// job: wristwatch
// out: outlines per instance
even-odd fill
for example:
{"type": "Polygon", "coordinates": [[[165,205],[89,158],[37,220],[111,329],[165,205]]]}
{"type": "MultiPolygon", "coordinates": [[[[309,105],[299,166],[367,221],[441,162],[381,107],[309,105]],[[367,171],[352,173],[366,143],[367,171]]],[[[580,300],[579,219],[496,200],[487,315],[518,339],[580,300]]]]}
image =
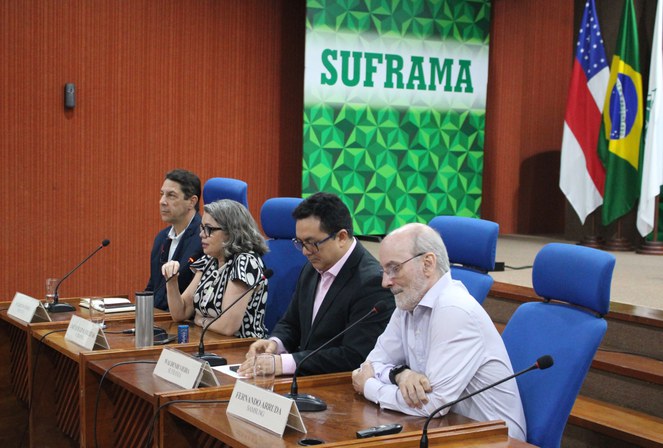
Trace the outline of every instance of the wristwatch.
{"type": "Polygon", "coordinates": [[[411,368],[407,365],[403,364],[404,365],[398,365],[391,369],[389,373],[389,379],[392,384],[397,385],[396,378],[396,376],[405,370],[411,368]]]}

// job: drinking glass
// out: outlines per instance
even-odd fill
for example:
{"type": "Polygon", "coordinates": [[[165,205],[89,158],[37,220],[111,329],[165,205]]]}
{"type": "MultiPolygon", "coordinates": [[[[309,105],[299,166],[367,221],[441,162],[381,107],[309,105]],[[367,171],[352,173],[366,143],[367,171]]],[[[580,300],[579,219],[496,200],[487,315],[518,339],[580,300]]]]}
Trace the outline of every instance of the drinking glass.
{"type": "Polygon", "coordinates": [[[47,278],[45,282],[46,296],[46,302],[49,303],[53,303],[55,295],[55,291],[59,280],[58,278],[47,278]]]}
{"type": "Polygon", "coordinates": [[[94,323],[98,325],[102,329],[104,328],[105,314],[105,304],[103,299],[97,298],[88,298],[89,304],[89,320],[94,323]]]}
{"type": "Polygon", "coordinates": [[[275,358],[273,354],[262,353],[257,355],[254,357],[253,376],[254,385],[272,391],[273,389],[275,378],[275,358]]]}

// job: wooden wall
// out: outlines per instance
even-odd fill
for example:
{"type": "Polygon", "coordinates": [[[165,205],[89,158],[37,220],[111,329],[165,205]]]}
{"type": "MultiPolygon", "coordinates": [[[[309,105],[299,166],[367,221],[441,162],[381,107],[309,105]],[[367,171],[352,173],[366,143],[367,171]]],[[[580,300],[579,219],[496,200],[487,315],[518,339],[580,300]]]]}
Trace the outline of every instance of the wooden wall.
{"type": "MultiPolygon", "coordinates": [[[[154,234],[163,227],[158,211],[159,190],[165,172],[177,166],[192,169],[204,180],[214,176],[240,177],[249,183],[250,210],[257,218],[261,204],[269,197],[300,195],[305,21],[305,0],[15,0],[0,2],[0,155],[2,162],[1,190],[7,201],[0,219],[5,234],[0,247],[0,298],[9,299],[18,291],[42,298],[44,277],[63,275],[107,238],[112,242],[61,287],[61,296],[131,293],[144,287],[148,276],[148,256],[154,234]],[[77,105],[73,111],[64,110],[63,91],[66,82],[76,83],[77,105]]],[[[500,223],[502,233],[563,233],[566,204],[558,188],[559,152],[575,35],[583,0],[493,0],[482,216],[500,223]]],[[[605,34],[616,35],[621,1],[609,20],[601,22],[605,34]]],[[[607,0],[598,4],[605,12],[607,0]]]]}
{"type": "Polygon", "coordinates": [[[522,233],[526,234],[559,233],[563,231],[565,201],[558,187],[559,175],[559,159],[568,86],[573,59],[574,23],[574,0],[549,1],[545,0],[493,0],[485,147],[482,217],[499,222],[501,233],[522,233]]]}
{"type": "Polygon", "coordinates": [[[62,285],[61,297],[94,294],[130,294],[145,287],[148,275],[149,253],[154,235],[164,226],[158,212],[159,191],[165,172],[177,166],[193,170],[204,180],[215,176],[238,177],[250,183],[249,198],[251,212],[258,217],[260,205],[269,197],[301,194],[302,99],[305,2],[289,0],[92,0],[14,0],[0,2],[0,155],[2,162],[1,190],[6,201],[0,222],[5,233],[0,250],[0,298],[11,299],[17,290],[42,299],[45,277],[64,275],[108,237],[112,242],[62,285]],[[76,109],[64,110],[64,84],[70,82],[76,85],[76,109]]]}

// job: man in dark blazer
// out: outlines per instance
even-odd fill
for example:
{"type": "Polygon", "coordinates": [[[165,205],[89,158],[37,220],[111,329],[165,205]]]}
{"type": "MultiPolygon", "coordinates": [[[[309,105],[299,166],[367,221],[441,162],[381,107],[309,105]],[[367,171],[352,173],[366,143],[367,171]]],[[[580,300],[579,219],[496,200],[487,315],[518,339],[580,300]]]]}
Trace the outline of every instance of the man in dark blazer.
{"type": "Polygon", "coordinates": [[[168,310],[168,304],[161,267],[166,261],[177,260],[182,267],[178,280],[179,288],[182,293],[193,279],[193,272],[188,268],[190,259],[197,260],[202,254],[201,240],[199,235],[200,231],[201,218],[198,213],[201,194],[201,183],[199,179],[194,173],[180,169],[176,169],[167,173],[161,189],[160,210],[162,220],[171,225],[160,231],[155,238],[150,258],[150,277],[146,287],[146,291],[155,291],[154,306],[163,310],[168,310]]]}
{"type": "Polygon", "coordinates": [[[247,360],[239,369],[239,374],[250,374],[253,356],[257,353],[276,353],[276,374],[292,374],[306,356],[366,314],[382,299],[386,302],[384,309],[353,328],[340,338],[309,358],[299,369],[300,374],[316,374],[346,371],[357,368],[373,348],[378,337],[384,330],[395,307],[393,295],[381,286],[382,275],[379,263],[353,236],[352,220],[348,209],[338,196],[326,193],[316,193],[300,203],[293,213],[296,223],[296,238],[294,243],[308,259],[308,263],[303,267],[291,302],[287,310],[272,332],[269,340],[259,340],[252,344],[247,355],[247,360]]]}

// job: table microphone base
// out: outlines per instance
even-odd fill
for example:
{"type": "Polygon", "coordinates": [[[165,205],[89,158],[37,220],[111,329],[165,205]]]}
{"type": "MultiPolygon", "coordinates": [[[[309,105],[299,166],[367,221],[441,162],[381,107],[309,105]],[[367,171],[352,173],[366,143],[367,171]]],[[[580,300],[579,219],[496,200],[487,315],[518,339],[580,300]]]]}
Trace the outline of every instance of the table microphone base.
{"type": "Polygon", "coordinates": [[[295,403],[299,411],[304,412],[318,412],[326,410],[327,406],[325,402],[321,399],[311,395],[307,394],[293,394],[289,393],[284,395],[287,399],[288,398],[292,399],[295,403]]]}
{"type": "Polygon", "coordinates": [[[75,307],[70,304],[58,302],[59,303],[50,303],[45,306],[46,310],[50,313],[73,312],[76,310],[75,307]]]}
{"type": "Polygon", "coordinates": [[[207,361],[212,367],[227,365],[227,360],[222,357],[212,353],[205,353],[201,354],[199,353],[194,355],[196,358],[207,361]]]}

